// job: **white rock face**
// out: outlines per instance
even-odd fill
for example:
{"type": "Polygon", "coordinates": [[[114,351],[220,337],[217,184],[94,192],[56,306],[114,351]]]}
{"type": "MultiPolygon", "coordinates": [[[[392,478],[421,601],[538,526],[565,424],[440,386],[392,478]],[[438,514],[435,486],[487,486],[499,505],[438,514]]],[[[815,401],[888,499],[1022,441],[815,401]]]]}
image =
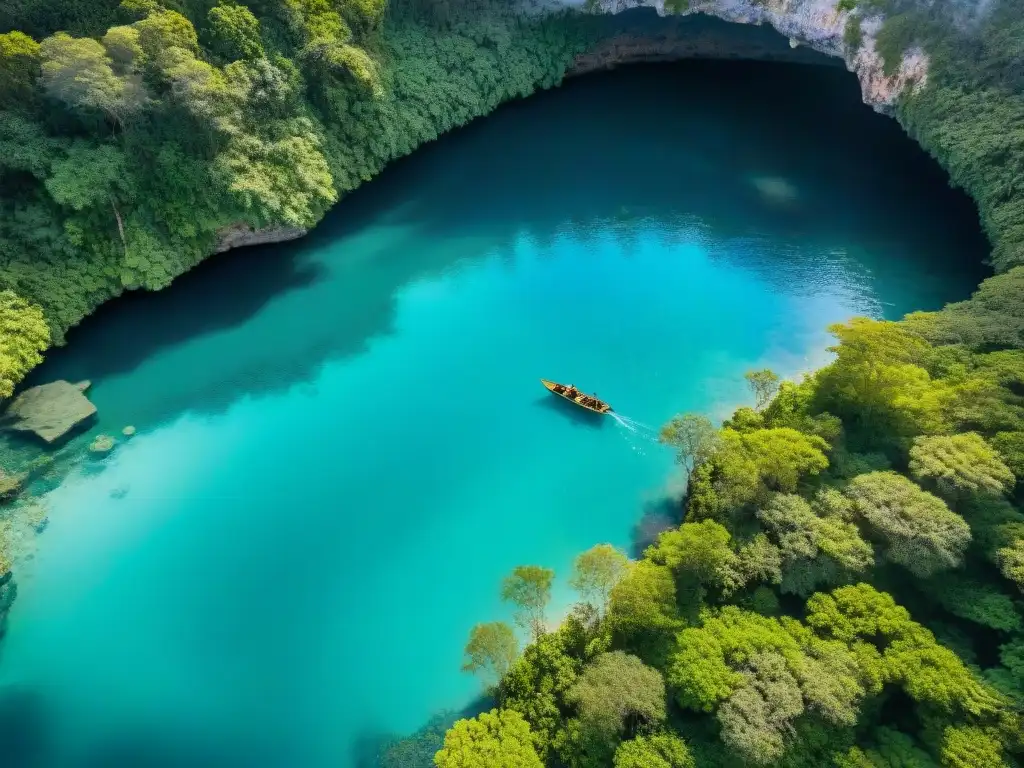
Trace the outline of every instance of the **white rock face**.
{"type": "MultiPolygon", "coordinates": [[[[846,24],[851,14],[837,9],[838,0],[714,0],[692,0],[684,14],[705,13],[731,22],[751,24],[769,24],[790,40],[791,45],[803,44],[823,53],[841,58],[846,62],[847,69],[856,74],[860,82],[864,101],[880,112],[890,112],[900,94],[907,88],[920,87],[927,81],[928,57],[919,49],[908,51],[895,74],[889,77],[884,73],[882,60],[875,48],[875,37],[883,21],[879,16],[862,20],[863,43],[856,52],[847,52],[843,39],[846,24]]],[[[595,0],[587,9],[595,12],[618,13],[635,7],[652,7],[661,15],[666,15],[665,0],[595,0]]],[[[579,2],[565,2],[563,6],[580,7],[579,2]]]]}

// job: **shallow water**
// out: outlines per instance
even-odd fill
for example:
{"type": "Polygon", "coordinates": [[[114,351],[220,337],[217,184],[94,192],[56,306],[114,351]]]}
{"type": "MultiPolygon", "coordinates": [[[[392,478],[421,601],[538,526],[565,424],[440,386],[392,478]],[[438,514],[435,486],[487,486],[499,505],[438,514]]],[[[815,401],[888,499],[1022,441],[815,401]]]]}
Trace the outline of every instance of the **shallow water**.
{"type": "Polygon", "coordinates": [[[676,412],[694,409],[719,418],[747,398],[742,373],[765,365],[792,376],[826,360],[827,324],[858,314],[892,317],[964,297],[981,277],[982,242],[970,206],[891,122],[860,106],[855,81],[844,72],[789,67],[693,64],[632,69],[584,79],[511,106],[405,159],[347,201],[305,242],[220,256],[158,295],[128,296],[89,319],[38,376],[92,379],[101,421],[93,433],[137,425],[139,435],[65,482],[50,495],[51,523],[33,560],[23,566],[0,674],[26,697],[0,708],[0,726],[20,735],[14,759],[45,766],[348,766],[381,735],[411,732],[437,710],[469,704],[479,686],[458,672],[462,644],[473,623],[507,616],[497,597],[499,579],[517,563],[548,564],[565,577],[576,552],[603,540],[627,547],[673,512],[672,457],[640,432],[566,408],[539,386],[542,375],[595,391],[630,419],[655,427],[676,412]]]}

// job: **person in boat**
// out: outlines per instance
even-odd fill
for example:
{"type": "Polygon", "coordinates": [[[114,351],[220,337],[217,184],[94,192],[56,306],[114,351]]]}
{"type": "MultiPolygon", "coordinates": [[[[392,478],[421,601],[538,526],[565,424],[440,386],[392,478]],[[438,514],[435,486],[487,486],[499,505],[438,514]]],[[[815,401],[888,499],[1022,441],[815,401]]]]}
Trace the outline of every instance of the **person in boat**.
{"type": "Polygon", "coordinates": [[[569,385],[565,390],[565,394],[569,397],[575,399],[579,393],[573,385],[569,385]]]}

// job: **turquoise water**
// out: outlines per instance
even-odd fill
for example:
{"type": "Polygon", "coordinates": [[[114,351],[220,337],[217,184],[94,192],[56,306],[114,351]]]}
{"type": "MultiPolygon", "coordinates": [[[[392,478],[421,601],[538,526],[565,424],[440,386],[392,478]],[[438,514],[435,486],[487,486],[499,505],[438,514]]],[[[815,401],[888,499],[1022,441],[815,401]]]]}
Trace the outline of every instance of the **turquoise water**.
{"type": "Polygon", "coordinates": [[[584,79],[507,108],[399,163],[338,208],[306,242],[220,256],[161,294],[125,297],[78,328],[38,377],[90,378],[102,419],[92,433],[136,425],[140,432],[103,463],[88,465],[50,495],[51,524],[23,568],[0,673],[24,698],[0,713],[18,712],[22,759],[44,766],[352,766],[361,748],[384,735],[412,732],[437,710],[465,707],[480,689],[458,671],[462,644],[473,623],[507,616],[496,595],[500,578],[517,563],[548,564],[562,575],[553,614],[570,600],[563,582],[576,552],[602,540],[629,547],[665,521],[678,486],[670,455],[639,431],[564,408],[539,386],[542,375],[595,391],[624,415],[653,428],[678,411],[698,410],[719,418],[747,398],[741,373],[765,365],[792,376],[826,360],[826,325],[858,313],[890,317],[964,297],[978,281],[983,248],[971,208],[891,123],[859,105],[855,82],[843,72],[795,68],[693,64],[635,69],[584,79]]]}

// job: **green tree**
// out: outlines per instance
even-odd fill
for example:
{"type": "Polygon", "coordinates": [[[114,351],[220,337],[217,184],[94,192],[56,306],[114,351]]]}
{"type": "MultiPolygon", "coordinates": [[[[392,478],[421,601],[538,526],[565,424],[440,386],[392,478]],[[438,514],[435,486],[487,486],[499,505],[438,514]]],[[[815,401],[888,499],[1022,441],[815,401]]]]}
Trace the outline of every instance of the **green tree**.
{"type": "Polygon", "coordinates": [[[659,438],[662,443],[672,446],[677,451],[676,460],[685,469],[688,483],[695,468],[710,458],[718,447],[718,432],[707,418],[698,414],[686,413],[674,417],[662,427],[659,438]]]}
{"type": "Polygon", "coordinates": [[[534,749],[529,725],[518,712],[495,709],[471,719],[459,720],[445,735],[443,746],[434,757],[436,768],[543,768],[543,764],[534,749]]]}
{"type": "Polygon", "coordinates": [[[769,764],[779,759],[785,753],[787,737],[793,720],[805,711],[799,682],[789,670],[785,659],[774,650],[753,654],[740,674],[745,680],[722,704],[717,713],[723,741],[746,761],[756,764],[769,764]]]}
{"type": "Polygon", "coordinates": [[[696,764],[685,742],[676,735],[669,733],[656,733],[648,736],[641,735],[631,740],[621,743],[616,750],[614,757],[614,768],[696,768],[696,764]]]}
{"type": "Polygon", "coordinates": [[[894,472],[874,472],[853,478],[845,492],[853,502],[856,515],[866,523],[882,545],[883,556],[890,561],[902,565],[917,576],[928,577],[940,571],[958,567],[962,561],[963,553],[971,539],[971,531],[964,519],[951,511],[942,500],[928,493],[906,478],[894,472]]]}
{"type": "Polygon", "coordinates": [[[620,741],[633,737],[643,730],[661,724],[666,718],[666,698],[664,680],[658,671],[646,665],[638,658],[619,650],[599,655],[588,664],[569,693],[567,701],[576,708],[583,751],[591,762],[607,765],[620,741]]]}
{"type": "Polygon", "coordinates": [[[139,32],[138,41],[148,60],[152,62],[159,68],[163,68],[166,58],[176,52],[198,55],[200,51],[199,43],[195,28],[189,19],[176,11],[158,8],[133,25],[139,32]]]}
{"type": "Polygon", "coordinates": [[[111,27],[103,37],[101,42],[109,57],[116,72],[121,75],[125,75],[136,72],[146,60],[139,40],[140,36],[138,29],[132,26],[111,27]]]}
{"type": "Polygon", "coordinates": [[[519,712],[529,723],[534,736],[534,744],[541,758],[546,759],[565,728],[564,713],[568,708],[566,698],[582,669],[582,656],[584,649],[580,647],[578,634],[571,617],[556,632],[545,634],[528,646],[500,682],[496,697],[502,708],[519,712]]]}
{"type": "Polygon", "coordinates": [[[1017,350],[968,355],[960,348],[944,348],[934,354],[935,364],[951,386],[952,398],[946,409],[952,424],[959,431],[975,431],[986,434],[1024,429],[1024,409],[1017,394],[1024,380],[1024,353],[1017,350]]]}
{"type": "Polygon", "coordinates": [[[711,461],[694,473],[689,500],[689,510],[693,519],[713,518],[725,522],[736,519],[753,507],[766,503],[773,492],[793,493],[805,479],[818,475],[829,465],[824,452],[829,447],[822,437],[804,434],[787,426],[740,432],[730,429],[721,430],[721,446],[711,461]]]}
{"type": "Polygon", "coordinates": [[[126,158],[122,149],[109,144],[99,145],[85,141],[76,141],[68,149],[64,158],[53,163],[50,176],[45,181],[46,190],[57,204],[79,211],[102,205],[114,221],[113,209],[116,189],[124,183],[127,173],[126,158]]]}
{"type": "Polygon", "coordinates": [[[708,520],[696,523],[685,523],[678,528],[666,531],[659,535],[656,543],[646,550],[644,557],[655,563],[667,566],[675,572],[684,571],[693,573],[701,582],[712,584],[721,582],[723,573],[732,566],[735,556],[730,546],[731,537],[728,530],[717,522],[708,520]]]}
{"type": "MultiPolygon", "coordinates": [[[[826,558],[826,567],[834,564],[833,570],[843,572],[838,578],[844,578],[868,571],[874,564],[874,551],[870,544],[863,539],[855,525],[837,516],[818,518],[816,542],[820,553],[826,558]]],[[[834,582],[834,578],[828,580],[834,582]]]]}
{"type": "Polygon", "coordinates": [[[1009,632],[1022,629],[1022,621],[1011,598],[991,584],[981,582],[957,572],[944,574],[930,585],[929,594],[944,608],[955,616],[995,629],[1009,632]]]}
{"type": "Polygon", "coordinates": [[[260,35],[260,26],[259,21],[246,6],[223,1],[208,12],[208,19],[214,39],[214,50],[228,60],[243,59],[257,59],[264,56],[264,50],[260,35]]]}
{"type": "Polygon", "coordinates": [[[779,390],[780,377],[769,369],[747,371],[744,375],[748,385],[755,397],[755,408],[758,412],[765,408],[779,390]]]}
{"type": "MultiPolygon", "coordinates": [[[[302,57],[326,74],[347,73],[377,96],[382,95],[377,64],[366,51],[353,44],[354,34],[348,21],[326,0],[285,0],[292,26],[305,41],[302,50],[302,57]]],[[[385,6],[380,0],[359,0],[348,7],[356,13],[346,13],[347,18],[364,32],[377,24],[385,6]]]]}
{"type": "Polygon", "coordinates": [[[471,629],[470,638],[464,650],[466,660],[462,667],[462,671],[480,675],[488,686],[496,685],[506,673],[515,661],[518,654],[518,642],[511,627],[501,621],[484,624],[477,624],[471,629]]]}
{"type": "Polygon", "coordinates": [[[732,416],[723,422],[723,427],[731,429],[737,432],[746,432],[751,430],[764,428],[766,425],[764,416],[756,411],[752,408],[746,406],[742,406],[734,411],[732,416]]]}
{"type": "Polygon", "coordinates": [[[834,586],[868,569],[874,562],[873,549],[861,537],[856,527],[838,515],[819,517],[809,503],[794,494],[775,494],[765,507],[756,513],[777,544],[781,559],[781,591],[806,597],[820,585],[834,586]]]}
{"type": "Polygon", "coordinates": [[[819,562],[818,536],[818,519],[808,503],[802,498],[793,494],[776,494],[766,506],[758,511],[757,515],[777,544],[781,559],[781,577],[780,588],[783,593],[792,593],[806,596],[813,592],[818,582],[827,580],[822,570],[823,562],[819,562]]]}
{"type": "Polygon", "coordinates": [[[214,174],[221,178],[232,194],[254,219],[260,223],[279,222],[298,227],[310,227],[337,198],[329,166],[321,150],[322,142],[312,123],[303,118],[281,127],[285,134],[281,139],[269,140],[251,135],[235,135],[215,161],[214,174]]]}
{"type": "Polygon", "coordinates": [[[906,610],[895,603],[892,597],[865,584],[838,588],[829,594],[817,593],[808,600],[806,622],[822,636],[847,642],[857,652],[862,664],[871,663],[880,648],[879,665],[872,675],[902,687],[911,698],[935,712],[1000,724],[1008,735],[1020,726],[1005,707],[1006,702],[994,689],[980,681],[953,652],[937,643],[932,633],[912,620],[906,610]]]}
{"type": "Polygon", "coordinates": [[[103,46],[97,41],[87,38],[74,38],[64,33],[58,33],[40,43],[41,80],[48,94],[73,108],[98,110],[114,123],[123,124],[130,116],[141,108],[145,100],[145,94],[140,84],[135,79],[120,77],[113,70],[113,63],[103,46]]]}
{"type": "Polygon", "coordinates": [[[237,142],[258,141],[256,137],[238,130],[238,105],[242,95],[233,93],[222,71],[183,49],[171,48],[161,58],[162,75],[170,88],[171,96],[184,112],[191,115],[205,128],[212,133],[218,131],[232,136],[229,148],[237,142]]]}
{"type": "Polygon", "coordinates": [[[731,573],[725,582],[725,594],[730,595],[742,587],[760,583],[780,584],[782,579],[782,552],[763,532],[759,532],[739,547],[731,573]]]}
{"type": "Polygon", "coordinates": [[[1006,578],[1015,583],[1020,590],[1024,592],[1024,530],[1019,537],[1015,538],[1005,546],[998,548],[995,560],[1001,572],[1006,578]]]}
{"type": "Polygon", "coordinates": [[[880,636],[886,638],[901,637],[907,634],[912,624],[910,615],[906,608],[897,604],[891,595],[879,591],[867,584],[863,583],[839,588],[829,593],[816,593],[807,602],[807,623],[820,634],[850,644],[859,638],[880,636]]]}
{"type": "Polygon", "coordinates": [[[378,26],[382,21],[387,5],[386,0],[351,0],[346,6],[346,12],[353,20],[353,24],[362,31],[366,32],[378,26]]]}
{"type": "Polygon", "coordinates": [[[965,516],[969,521],[977,548],[988,560],[998,568],[1004,577],[1015,583],[1018,588],[1024,591],[1024,515],[1004,498],[987,496],[971,498],[961,505],[965,516]]]}
{"type": "Polygon", "coordinates": [[[667,531],[660,534],[656,543],[648,548],[644,555],[647,560],[670,568],[677,577],[677,601],[684,607],[684,612],[689,618],[694,619],[709,590],[719,591],[731,582],[731,578],[737,569],[737,557],[730,545],[731,537],[727,529],[712,519],[695,523],[685,523],[677,529],[667,531]]]}
{"type": "Polygon", "coordinates": [[[41,309],[9,290],[0,291],[0,399],[12,396],[15,387],[28,372],[42,361],[42,353],[49,346],[50,333],[41,309]]]}
{"type": "Polygon", "coordinates": [[[0,104],[15,104],[31,97],[35,83],[40,71],[40,46],[30,37],[19,31],[15,30],[0,35],[0,104]]]}
{"type": "Polygon", "coordinates": [[[1024,479],[1024,431],[1004,431],[996,434],[990,440],[991,445],[995,448],[1003,462],[1013,473],[1018,480],[1024,479]]]}
{"type": "Polygon", "coordinates": [[[896,323],[857,318],[848,324],[831,326],[830,330],[840,343],[830,349],[837,354],[836,360],[816,374],[818,406],[840,417],[854,439],[861,444],[901,446],[907,438],[941,431],[945,423],[944,410],[949,398],[948,389],[933,381],[924,367],[930,348],[922,338],[896,323]]]}
{"type": "Polygon", "coordinates": [[[576,557],[570,585],[580,593],[582,597],[596,609],[599,617],[607,612],[612,590],[625,575],[629,562],[627,556],[610,544],[599,544],[576,557]]]}
{"type": "Polygon", "coordinates": [[[807,434],[817,436],[832,444],[837,442],[842,432],[842,422],[834,415],[821,411],[816,403],[817,397],[817,381],[813,378],[806,378],[800,382],[782,381],[775,396],[761,413],[764,427],[778,428],[788,427],[807,434]]]}
{"type": "Polygon", "coordinates": [[[848,752],[837,757],[836,768],[939,768],[927,753],[916,744],[911,736],[888,727],[876,728],[869,743],[851,748],[848,752]]]}
{"type": "Polygon", "coordinates": [[[916,438],[910,452],[910,474],[923,485],[934,487],[941,496],[953,501],[968,494],[985,493],[1000,495],[1011,489],[1015,482],[1014,476],[991,446],[978,434],[970,432],[954,435],[916,438]]]}
{"type": "Polygon", "coordinates": [[[502,601],[515,603],[517,609],[516,620],[521,626],[530,631],[535,639],[546,632],[545,610],[550,600],[554,574],[553,570],[537,566],[518,566],[503,581],[501,591],[502,601]]]}
{"type": "Polygon", "coordinates": [[[829,465],[824,453],[827,448],[826,442],[821,438],[801,433],[794,429],[785,427],[751,431],[742,435],[740,439],[746,452],[756,464],[759,481],[770,490],[789,493],[794,492],[803,477],[817,475],[829,465]]]}
{"type": "Polygon", "coordinates": [[[1000,646],[1000,660],[1007,673],[1012,685],[1016,692],[1019,700],[1024,698],[1024,636],[1018,634],[1013,640],[1000,646]]]}
{"type": "Polygon", "coordinates": [[[781,611],[781,605],[778,596],[774,590],[764,585],[755,588],[745,602],[744,606],[750,610],[764,616],[777,616],[781,611]]]}
{"type": "Polygon", "coordinates": [[[681,625],[676,598],[676,585],[672,570],[645,560],[631,564],[626,575],[612,590],[608,618],[608,624],[617,646],[633,652],[650,665],[660,667],[663,663],[674,635],[681,625]]]}
{"type": "Polygon", "coordinates": [[[785,659],[788,671],[798,683],[805,705],[829,722],[850,725],[855,722],[858,703],[869,687],[870,677],[862,667],[862,661],[842,642],[832,639],[821,641],[803,625],[788,617],[777,619],[742,610],[735,606],[725,606],[715,611],[705,612],[701,626],[684,628],[678,635],[676,646],[668,667],[667,680],[680,706],[700,712],[713,712],[738,690],[752,682],[750,674],[757,672],[747,664],[757,654],[774,653],[785,659]]]}
{"type": "Polygon", "coordinates": [[[1007,765],[1002,756],[1002,746],[996,736],[982,728],[971,726],[949,726],[943,731],[941,747],[941,760],[943,768],[997,768],[1007,765]]]}

